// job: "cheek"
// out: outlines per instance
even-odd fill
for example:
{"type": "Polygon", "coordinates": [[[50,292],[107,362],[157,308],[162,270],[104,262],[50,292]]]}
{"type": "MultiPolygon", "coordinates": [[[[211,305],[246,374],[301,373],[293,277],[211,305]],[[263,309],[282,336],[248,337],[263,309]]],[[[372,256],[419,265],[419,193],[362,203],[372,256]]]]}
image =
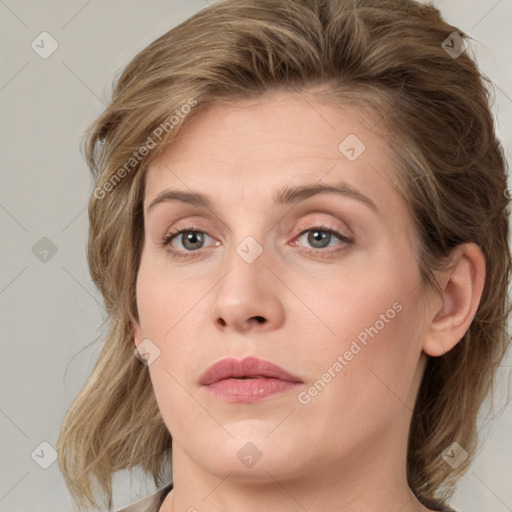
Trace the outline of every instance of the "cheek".
{"type": "Polygon", "coordinates": [[[341,415],[337,407],[352,409],[357,414],[356,409],[370,411],[381,404],[395,401],[394,406],[403,407],[396,395],[405,401],[409,392],[420,359],[422,334],[425,326],[422,320],[423,302],[417,266],[412,258],[406,261],[390,257],[367,261],[366,271],[354,272],[341,282],[325,282],[322,293],[310,291],[309,298],[315,305],[315,310],[323,325],[316,321],[317,337],[312,339],[310,332],[307,337],[316,341],[308,353],[308,365],[312,382],[320,378],[319,387],[323,396],[318,402],[323,402],[330,415],[341,415]],[[319,335],[319,327],[323,334],[319,335]]]}
{"type": "Polygon", "coordinates": [[[383,345],[386,339],[401,339],[408,330],[408,322],[403,318],[410,315],[419,306],[413,302],[415,294],[410,292],[417,286],[417,272],[404,270],[400,275],[389,265],[379,270],[376,264],[358,272],[357,270],[335,279],[316,280],[316,286],[311,288],[311,281],[305,282],[295,288],[306,304],[311,304],[314,315],[302,316],[299,322],[306,330],[315,328],[316,334],[310,339],[315,339],[315,349],[327,354],[339,353],[349,349],[352,341],[357,340],[363,347],[367,345],[383,345]],[[304,317],[312,319],[305,324],[304,317]]]}
{"type": "Polygon", "coordinates": [[[354,306],[340,315],[337,339],[332,343],[322,345],[322,350],[311,352],[311,363],[317,370],[308,391],[311,398],[311,416],[323,416],[328,424],[329,417],[333,427],[346,429],[348,425],[366,425],[372,431],[380,426],[390,425],[400,416],[413,408],[415,377],[421,355],[421,337],[424,326],[420,319],[421,300],[414,294],[394,300],[384,291],[381,296],[374,296],[367,304],[366,309],[354,306]]]}
{"type": "Polygon", "coordinates": [[[360,315],[356,324],[362,322],[365,327],[361,330],[358,325],[352,326],[352,331],[365,336],[341,336],[329,347],[325,347],[321,355],[315,350],[309,353],[310,365],[316,368],[306,389],[297,401],[299,405],[297,417],[301,418],[308,430],[318,432],[318,437],[337,440],[342,446],[345,442],[352,447],[359,444],[361,450],[367,449],[369,439],[380,437],[387,431],[392,431],[413,408],[413,384],[420,354],[419,345],[413,341],[419,330],[411,321],[412,306],[410,302],[403,301],[402,307],[387,324],[381,319],[382,324],[375,321],[373,314],[360,315]]]}
{"type": "Polygon", "coordinates": [[[184,328],[190,320],[205,293],[205,285],[190,285],[190,280],[180,278],[176,270],[169,267],[166,263],[165,258],[147,253],[143,254],[137,278],[137,288],[136,292],[138,313],[144,336],[151,339],[156,343],[160,344],[169,339],[179,330],[184,328]]]}

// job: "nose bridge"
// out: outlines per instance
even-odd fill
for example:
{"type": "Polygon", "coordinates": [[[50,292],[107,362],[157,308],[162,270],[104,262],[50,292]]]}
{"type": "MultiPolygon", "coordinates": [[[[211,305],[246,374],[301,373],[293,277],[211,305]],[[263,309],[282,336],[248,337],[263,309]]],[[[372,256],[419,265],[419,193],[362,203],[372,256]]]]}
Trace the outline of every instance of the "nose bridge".
{"type": "Polygon", "coordinates": [[[212,309],[212,321],[225,328],[231,327],[240,331],[248,329],[251,325],[264,324],[260,328],[267,329],[274,328],[283,321],[283,309],[274,275],[267,267],[273,259],[263,244],[262,235],[250,235],[251,228],[240,234],[233,233],[235,241],[238,235],[238,242],[234,241],[232,247],[226,255],[225,261],[227,272],[219,283],[214,296],[214,301],[212,309]]]}
{"type": "Polygon", "coordinates": [[[262,286],[268,277],[269,271],[266,267],[269,263],[269,258],[268,249],[264,249],[263,242],[260,235],[257,240],[253,235],[244,235],[238,237],[238,242],[234,241],[226,257],[226,267],[230,269],[221,283],[224,293],[228,292],[232,296],[232,300],[235,302],[257,296],[262,290],[262,286]]]}
{"type": "Polygon", "coordinates": [[[265,220],[265,216],[260,213],[265,210],[263,205],[255,206],[255,202],[250,200],[251,194],[247,191],[241,194],[237,201],[237,208],[232,209],[234,213],[231,222],[231,242],[228,244],[230,252],[227,256],[229,266],[234,266],[239,270],[248,272],[250,274],[255,268],[262,273],[265,263],[269,264],[269,236],[270,232],[265,220]]]}

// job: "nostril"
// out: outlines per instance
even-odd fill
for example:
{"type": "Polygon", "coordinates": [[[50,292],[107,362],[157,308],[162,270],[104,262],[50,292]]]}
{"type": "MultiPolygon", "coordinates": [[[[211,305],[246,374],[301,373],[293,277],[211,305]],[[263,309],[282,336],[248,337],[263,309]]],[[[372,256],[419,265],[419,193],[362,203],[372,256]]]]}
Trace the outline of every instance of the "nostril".
{"type": "Polygon", "coordinates": [[[265,322],[265,318],[261,316],[258,316],[254,317],[258,322],[259,323],[263,323],[265,322]]]}

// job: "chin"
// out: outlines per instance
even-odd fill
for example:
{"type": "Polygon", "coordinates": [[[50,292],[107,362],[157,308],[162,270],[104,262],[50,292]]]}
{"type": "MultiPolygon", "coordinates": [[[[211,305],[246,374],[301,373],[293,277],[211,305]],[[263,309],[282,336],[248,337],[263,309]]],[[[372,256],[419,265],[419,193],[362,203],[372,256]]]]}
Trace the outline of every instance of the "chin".
{"type": "MultiPolygon", "coordinates": [[[[206,471],[223,480],[229,474],[229,480],[259,483],[269,483],[270,475],[277,479],[288,479],[304,473],[304,468],[300,471],[297,465],[298,448],[299,442],[294,443],[288,434],[283,431],[278,435],[269,434],[275,424],[269,429],[269,425],[255,420],[256,425],[250,425],[248,421],[244,421],[242,425],[226,424],[226,428],[234,437],[230,437],[223,429],[220,435],[202,437],[201,441],[190,446],[189,455],[206,471]]],[[[190,436],[186,439],[190,444],[190,436]]],[[[305,464],[302,456],[302,464],[305,464]]]]}

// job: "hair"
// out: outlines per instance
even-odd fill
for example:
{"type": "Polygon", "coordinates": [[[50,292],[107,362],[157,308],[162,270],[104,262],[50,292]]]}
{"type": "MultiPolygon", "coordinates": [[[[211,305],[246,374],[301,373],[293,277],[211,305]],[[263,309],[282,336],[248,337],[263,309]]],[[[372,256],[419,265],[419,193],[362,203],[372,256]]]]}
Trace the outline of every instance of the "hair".
{"type": "Polygon", "coordinates": [[[139,467],[160,486],[171,455],[171,439],[156,402],[147,368],[134,357],[132,322],[138,320],[135,286],[144,238],[143,203],[146,169],[175,139],[183,125],[210,103],[258,98],[271,91],[314,92],[317,99],[373,111],[396,159],[396,183],[406,202],[417,239],[417,259],[425,287],[437,286],[433,271],[448,267],[454,247],[472,241],[483,250],[486,266],[485,284],[478,310],[467,332],[454,348],[440,357],[429,357],[411,420],[407,460],[407,482],[420,501],[444,504],[453,494],[456,482],[469,467],[477,446],[477,415],[485,398],[492,393],[496,371],[509,343],[506,327],[510,307],[507,291],[510,275],[510,252],[508,242],[509,203],[506,158],[494,129],[490,80],[481,74],[469,51],[469,36],[443,20],[437,8],[408,0],[224,0],[201,11],[163,35],[137,54],[115,81],[110,105],[87,130],[83,151],[97,186],[89,201],[90,226],[87,257],[91,276],[104,297],[107,331],[102,349],[93,371],[64,418],[58,440],[58,462],[72,496],[81,509],[99,502],[90,480],[97,479],[110,510],[112,503],[112,474],[118,470],[139,467]],[[470,454],[461,466],[454,470],[442,459],[442,452],[455,440],[470,454]],[[458,57],[445,51],[443,43],[451,34],[467,47],[458,57]]]}

